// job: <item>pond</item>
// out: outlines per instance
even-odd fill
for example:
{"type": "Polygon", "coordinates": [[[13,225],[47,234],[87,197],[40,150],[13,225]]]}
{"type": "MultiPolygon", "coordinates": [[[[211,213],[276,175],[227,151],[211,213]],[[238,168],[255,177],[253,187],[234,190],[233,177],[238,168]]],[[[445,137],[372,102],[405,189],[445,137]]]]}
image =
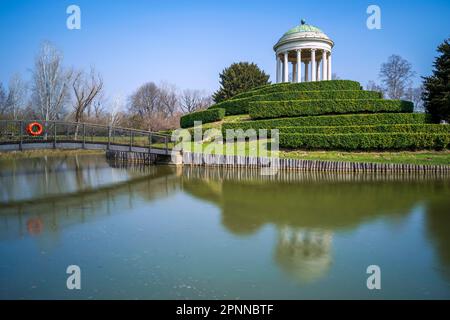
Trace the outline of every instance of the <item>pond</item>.
{"type": "Polygon", "coordinates": [[[283,171],[274,176],[261,175],[257,170],[172,166],[126,167],[107,162],[101,154],[0,161],[0,299],[311,299],[450,298],[450,177],[430,174],[338,174],[311,172],[283,171]],[[68,265],[78,265],[81,271],[81,290],[67,290],[68,265]],[[367,289],[367,268],[370,264],[380,267],[381,290],[367,289]]]}

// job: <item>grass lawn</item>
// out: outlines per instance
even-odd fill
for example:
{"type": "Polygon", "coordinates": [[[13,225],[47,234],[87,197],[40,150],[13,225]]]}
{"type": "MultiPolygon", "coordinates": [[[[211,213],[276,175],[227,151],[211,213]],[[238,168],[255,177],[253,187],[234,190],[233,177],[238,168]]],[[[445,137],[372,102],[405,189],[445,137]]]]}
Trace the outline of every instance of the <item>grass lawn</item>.
{"type": "Polygon", "coordinates": [[[104,154],[105,152],[101,150],[83,150],[79,149],[73,150],[67,150],[55,149],[57,150],[49,149],[43,149],[39,150],[14,151],[4,152],[0,152],[0,160],[20,159],[27,158],[53,157],[62,156],[85,155],[104,154]]]}
{"type": "Polygon", "coordinates": [[[411,151],[389,152],[350,152],[328,151],[306,151],[297,150],[293,151],[280,151],[280,158],[288,158],[312,160],[337,161],[359,162],[382,163],[409,164],[426,165],[450,165],[450,151],[411,151]]]}
{"type": "Polygon", "coordinates": [[[254,141],[252,142],[235,142],[230,144],[213,142],[197,143],[185,143],[183,147],[185,151],[200,152],[211,154],[226,154],[228,150],[234,150],[234,154],[239,155],[249,155],[278,156],[281,158],[285,158],[311,160],[336,161],[358,162],[379,163],[413,164],[422,165],[450,165],[450,151],[410,151],[388,152],[352,152],[330,151],[285,150],[281,150],[273,154],[266,150],[266,145],[267,141],[254,141]],[[263,150],[264,155],[257,151],[263,150]]]}
{"type": "MultiPolygon", "coordinates": [[[[279,158],[286,158],[312,160],[335,161],[361,162],[378,163],[412,164],[425,165],[450,165],[450,151],[403,151],[395,152],[391,151],[381,152],[355,152],[333,151],[286,150],[280,150],[278,154],[279,158]]],[[[195,145],[197,151],[202,150],[207,153],[216,154],[222,154],[226,153],[227,143],[222,143],[206,142],[201,144],[197,144],[193,143],[184,145],[185,150],[193,150],[195,145]]],[[[242,115],[226,116],[221,122],[208,123],[202,126],[205,129],[215,128],[221,130],[222,123],[227,122],[237,122],[249,119],[249,114],[242,115]]],[[[248,155],[250,151],[254,151],[258,150],[258,143],[235,143],[232,147],[238,155],[243,155],[242,150],[248,155]],[[239,147],[240,153],[237,152],[239,147]]]]}

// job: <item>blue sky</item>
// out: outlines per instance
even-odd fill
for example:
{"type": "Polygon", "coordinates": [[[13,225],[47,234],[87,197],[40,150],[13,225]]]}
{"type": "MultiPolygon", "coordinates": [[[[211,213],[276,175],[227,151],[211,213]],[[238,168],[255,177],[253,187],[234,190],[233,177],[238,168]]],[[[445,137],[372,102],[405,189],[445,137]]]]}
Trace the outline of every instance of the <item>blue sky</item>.
{"type": "Polygon", "coordinates": [[[377,80],[380,65],[391,54],[399,54],[411,62],[418,75],[428,75],[431,71],[437,45],[450,35],[450,0],[410,1],[375,0],[267,1],[214,1],[92,0],[44,0],[38,1],[0,0],[0,81],[7,84],[9,77],[18,71],[24,79],[29,79],[34,57],[42,41],[49,40],[64,52],[64,65],[87,69],[92,64],[104,77],[107,95],[123,94],[128,95],[140,85],[148,81],[173,83],[180,89],[188,88],[201,89],[212,92],[218,88],[218,73],[233,62],[242,61],[255,62],[270,75],[273,82],[275,75],[275,57],[272,47],[282,34],[299,23],[301,18],[320,28],[336,42],[333,52],[333,70],[340,78],[360,81],[364,85],[370,80],[377,80]],[[366,26],[366,9],[371,3],[380,6],[382,15],[382,30],[368,30],[366,26]],[[66,7],[74,3],[81,7],[81,30],[67,30],[66,25],[66,7]]]}

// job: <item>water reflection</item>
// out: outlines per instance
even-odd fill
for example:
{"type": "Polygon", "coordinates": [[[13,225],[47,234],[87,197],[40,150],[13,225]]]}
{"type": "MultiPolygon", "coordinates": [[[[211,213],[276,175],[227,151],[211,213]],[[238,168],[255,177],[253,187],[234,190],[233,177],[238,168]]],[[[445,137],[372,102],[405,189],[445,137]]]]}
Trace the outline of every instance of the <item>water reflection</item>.
{"type": "MultiPolygon", "coordinates": [[[[273,233],[272,244],[262,249],[285,276],[297,283],[315,283],[327,277],[333,270],[337,253],[342,250],[335,242],[344,234],[381,221],[385,229],[405,224],[418,206],[425,208],[424,236],[433,245],[438,261],[438,271],[450,280],[450,236],[448,232],[450,196],[450,179],[446,177],[429,174],[329,174],[313,172],[283,171],[276,176],[261,176],[257,170],[243,170],[216,168],[186,167],[182,168],[159,166],[123,168],[116,164],[108,163],[101,156],[57,159],[32,160],[0,163],[1,198],[0,217],[0,242],[30,237],[38,239],[40,249],[53,247],[68,228],[116,217],[140,209],[151,210],[157,201],[182,193],[204,203],[211,204],[220,211],[219,221],[228,236],[238,239],[255,239],[267,226],[273,233]]],[[[228,254],[228,251],[215,252],[201,258],[214,261],[217,257],[211,255],[228,254]]],[[[174,224],[161,231],[177,237],[174,224]]],[[[184,203],[175,203],[176,210],[190,212],[184,203]]],[[[164,248],[170,252],[179,250],[170,243],[164,248]]],[[[124,237],[130,237],[131,230],[120,229],[124,237]]],[[[196,234],[202,226],[192,226],[192,233],[196,234]]],[[[244,250],[238,247],[223,250],[244,250]]]]}
{"type": "Polygon", "coordinates": [[[373,174],[347,173],[335,174],[315,172],[287,171],[281,172],[276,176],[261,176],[257,170],[244,170],[208,169],[196,167],[184,169],[183,189],[199,198],[218,204],[221,209],[223,225],[231,232],[240,236],[250,236],[267,224],[275,225],[278,234],[274,257],[279,266],[295,279],[304,282],[316,281],[329,272],[333,259],[332,246],[334,233],[354,229],[359,226],[381,219],[396,224],[400,224],[407,219],[414,208],[423,205],[426,209],[427,232],[434,244],[441,262],[441,269],[448,274],[450,269],[450,237],[447,226],[450,219],[448,213],[450,202],[450,177],[433,174],[414,173],[404,174],[373,174]]]}
{"type": "Polygon", "coordinates": [[[304,230],[286,226],[278,229],[278,235],[274,259],[283,270],[295,279],[301,282],[310,282],[319,279],[328,273],[332,263],[332,251],[333,232],[326,230],[304,230]]]}

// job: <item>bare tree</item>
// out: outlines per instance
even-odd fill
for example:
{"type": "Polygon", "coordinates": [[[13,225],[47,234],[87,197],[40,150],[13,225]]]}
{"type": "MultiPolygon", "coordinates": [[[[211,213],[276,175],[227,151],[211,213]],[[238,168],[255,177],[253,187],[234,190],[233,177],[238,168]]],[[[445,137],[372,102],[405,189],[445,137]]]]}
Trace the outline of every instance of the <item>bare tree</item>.
{"type": "Polygon", "coordinates": [[[159,101],[160,103],[159,111],[164,115],[169,117],[173,116],[179,105],[179,104],[176,86],[165,83],[163,83],[160,87],[159,91],[160,97],[159,101]]]}
{"type": "Polygon", "coordinates": [[[8,94],[6,102],[7,107],[8,111],[13,119],[17,120],[20,110],[24,108],[25,101],[26,95],[26,85],[22,80],[19,74],[15,74],[10,80],[8,90],[8,94]]]}
{"type": "Polygon", "coordinates": [[[180,99],[180,106],[183,112],[188,113],[195,112],[193,111],[205,109],[212,104],[212,99],[210,96],[206,96],[201,90],[195,90],[187,89],[182,92],[180,99]]]}
{"type": "Polygon", "coordinates": [[[163,84],[159,87],[151,81],[138,88],[129,98],[129,106],[128,110],[130,113],[129,117],[130,125],[148,130],[158,130],[162,128],[165,128],[173,123],[172,118],[179,117],[177,110],[179,104],[176,89],[174,86],[167,84],[163,84]]]}
{"type": "Polygon", "coordinates": [[[341,80],[341,79],[336,73],[332,73],[331,79],[334,80],[341,80]]]}
{"type": "Polygon", "coordinates": [[[63,70],[62,63],[62,55],[53,45],[48,42],[46,42],[41,46],[40,51],[35,60],[35,64],[33,72],[33,103],[42,119],[47,121],[60,118],[68,95],[68,85],[72,74],[63,70]]]}
{"type": "Polygon", "coordinates": [[[413,102],[414,104],[415,111],[420,112],[424,112],[424,107],[422,97],[423,90],[423,86],[420,86],[416,88],[410,87],[406,90],[405,97],[408,100],[413,102]]]}
{"type": "Polygon", "coordinates": [[[138,88],[130,97],[129,111],[134,114],[137,114],[142,117],[149,114],[159,111],[160,107],[160,90],[157,85],[152,82],[148,82],[138,88]]]}
{"type": "Polygon", "coordinates": [[[107,104],[106,99],[104,96],[104,91],[102,91],[93,101],[89,107],[88,108],[86,113],[88,118],[92,121],[96,122],[97,123],[101,123],[104,119],[107,114],[107,109],[106,111],[105,105],[107,104]]]}
{"type": "Polygon", "coordinates": [[[373,80],[369,80],[366,86],[366,90],[372,91],[376,91],[382,93],[380,94],[384,95],[383,89],[380,85],[376,84],[373,80]]]}
{"type": "Polygon", "coordinates": [[[411,84],[411,80],[415,73],[412,69],[412,66],[409,62],[398,55],[391,55],[386,63],[382,64],[379,75],[384,86],[384,90],[389,98],[394,99],[401,99],[405,94],[406,90],[411,84]]]}
{"type": "Polygon", "coordinates": [[[0,81],[0,115],[2,118],[7,116],[7,111],[6,104],[7,96],[4,88],[2,83],[0,81]]]}
{"type": "Polygon", "coordinates": [[[74,121],[77,123],[75,131],[75,139],[77,139],[78,131],[79,127],[78,123],[82,121],[84,114],[87,109],[92,103],[96,97],[100,94],[103,88],[103,81],[100,75],[92,68],[89,75],[82,71],[78,71],[74,73],[72,84],[73,95],[73,99],[72,104],[74,111],[74,121]]]}
{"type": "Polygon", "coordinates": [[[125,108],[125,104],[122,95],[119,94],[114,97],[112,102],[111,105],[110,111],[108,115],[108,125],[111,126],[116,126],[119,124],[122,114],[123,116],[123,111],[125,108]]]}

